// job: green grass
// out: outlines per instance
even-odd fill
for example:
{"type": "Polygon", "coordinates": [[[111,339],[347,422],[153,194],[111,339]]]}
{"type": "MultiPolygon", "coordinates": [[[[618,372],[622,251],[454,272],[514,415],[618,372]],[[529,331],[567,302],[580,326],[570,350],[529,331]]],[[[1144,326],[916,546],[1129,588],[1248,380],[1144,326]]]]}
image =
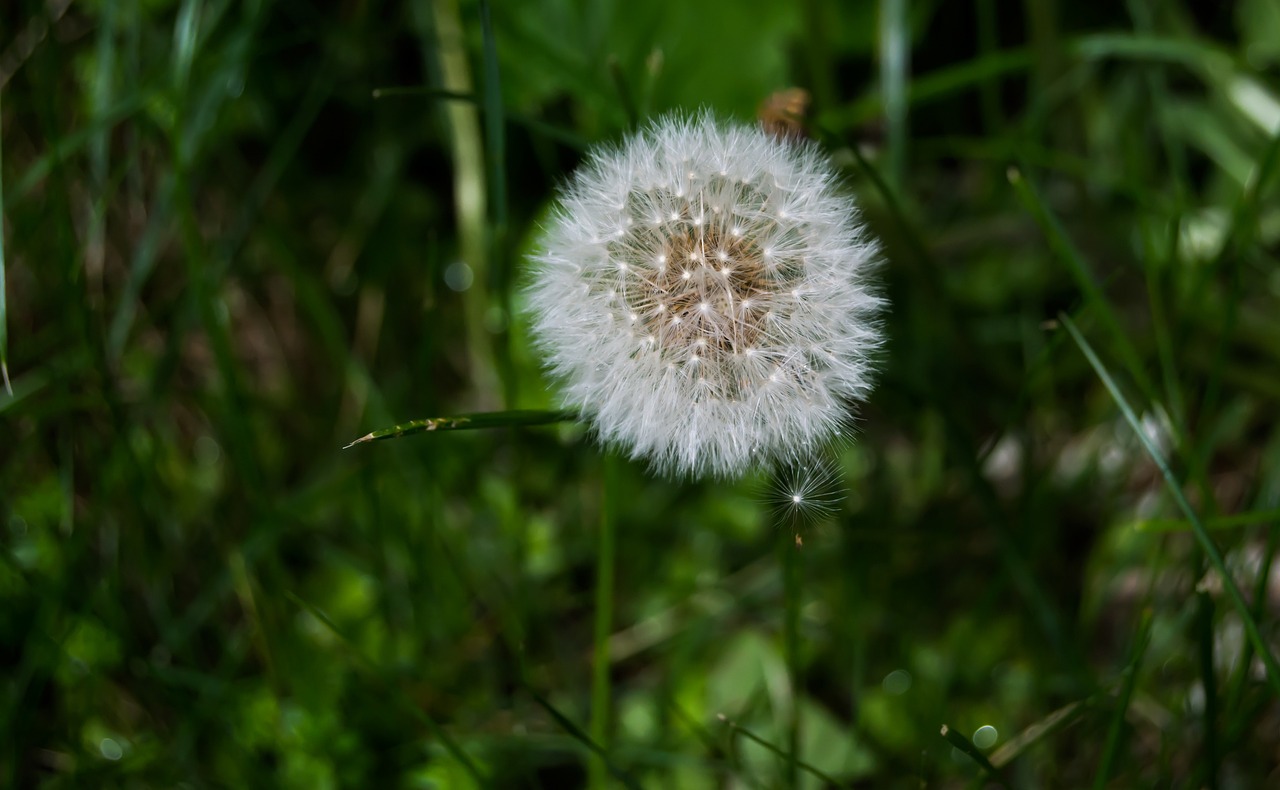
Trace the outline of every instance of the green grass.
{"type": "Polygon", "coordinates": [[[102,2],[67,6],[22,0],[1,12],[0,117],[0,786],[800,787],[1255,787],[1275,777],[1280,645],[1272,570],[1280,534],[1280,17],[1272,0],[1079,4],[1026,1],[806,3],[360,3],[102,2]],[[879,280],[892,305],[878,387],[836,459],[845,491],[834,514],[795,536],[773,520],[761,482],[666,481],[600,448],[548,390],[520,311],[526,263],[554,193],[592,144],[611,142],[653,113],[704,106],[746,120],[770,93],[798,84],[814,95],[813,133],[831,153],[884,251],[879,280]]]}

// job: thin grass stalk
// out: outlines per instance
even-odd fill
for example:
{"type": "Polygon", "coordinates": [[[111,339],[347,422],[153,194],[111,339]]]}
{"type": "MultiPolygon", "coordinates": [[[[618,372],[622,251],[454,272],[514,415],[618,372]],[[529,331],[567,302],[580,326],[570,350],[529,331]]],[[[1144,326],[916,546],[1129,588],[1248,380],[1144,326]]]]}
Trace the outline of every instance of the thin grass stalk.
{"type": "Polygon", "coordinates": [[[819,108],[823,110],[831,109],[839,103],[831,66],[829,38],[829,24],[826,13],[829,6],[819,0],[803,0],[802,10],[806,39],[804,48],[809,86],[819,108]]]}
{"type": "MultiPolygon", "coordinates": [[[[4,208],[3,171],[3,153],[2,142],[0,142],[0,375],[3,379],[4,389],[11,399],[14,395],[8,372],[8,364],[7,305],[6,295],[5,260],[5,249],[3,227],[4,208]]],[[[0,104],[0,118],[3,117],[2,104],[0,104]]]]}
{"type": "Polygon", "coordinates": [[[1129,709],[1141,664],[1150,643],[1150,632],[1152,620],[1152,613],[1148,610],[1142,614],[1130,658],[1126,667],[1122,684],[1117,696],[1099,769],[1095,777],[1094,790],[1104,790],[1110,777],[1124,737],[1126,716],[1129,709]]]}
{"type": "Polygon", "coordinates": [[[888,181],[897,189],[901,189],[905,181],[908,101],[908,82],[910,43],[910,32],[908,28],[908,0],[880,0],[880,78],[888,140],[888,181]]]}
{"type": "Polygon", "coordinates": [[[1033,91],[1039,93],[1045,90],[1056,81],[1063,71],[1062,47],[1058,32],[1056,3],[1051,0],[1024,0],[1024,5],[1027,23],[1027,37],[1034,60],[1032,64],[1033,91]]]}
{"type": "MultiPolygon", "coordinates": [[[[981,56],[979,62],[985,62],[999,54],[998,29],[998,20],[995,8],[995,0],[979,0],[976,11],[977,21],[977,37],[981,56]]],[[[984,127],[988,134],[997,135],[1002,133],[1004,126],[1004,119],[1001,104],[999,76],[994,74],[981,82],[979,91],[984,127]]]]}
{"type": "Polygon", "coordinates": [[[1158,262],[1154,242],[1151,237],[1156,232],[1144,226],[1143,265],[1152,327],[1170,420],[1186,434],[1186,411],[1174,349],[1172,325],[1165,302],[1169,298],[1168,271],[1178,255],[1178,234],[1181,227],[1180,217],[1175,217],[1169,224],[1168,237],[1168,250],[1163,262],[1158,262]]]}
{"type": "Polygon", "coordinates": [[[995,767],[981,750],[975,745],[969,737],[945,724],[941,728],[941,736],[956,749],[973,761],[984,773],[987,780],[1004,788],[1010,788],[999,769],[995,767]]]}
{"type": "MultiPolygon", "coordinates": [[[[1123,328],[1117,315],[1082,255],[1068,236],[1058,217],[1043,200],[1034,185],[1018,168],[1010,168],[1008,175],[1010,182],[1019,198],[1033,215],[1045,234],[1054,252],[1068,265],[1087,306],[1111,336],[1118,355],[1144,397],[1150,402],[1158,403],[1158,391],[1144,367],[1142,358],[1133,342],[1123,328]]],[[[1217,511],[1214,490],[1208,479],[1206,469],[1197,454],[1189,452],[1188,475],[1211,510],[1217,511]]],[[[1175,421],[1170,421],[1176,447],[1191,449],[1191,442],[1184,426],[1175,421]]]]}
{"type": "Polygon", "coordinates": [[[736,768],[740,768],[741,764],[737,757],[735,736],[739,735],[781,758],[792,759],[798,768],[803,770],[824,783],[823,787],[845,788],[849,785],[824,772],[819,768],[802,760],[794,759],[794,754],[788,756],[777,746],[748,729],[725,717],[721,716],[728,729],[729,739],[727,746],[727,761],[736,768]]]}
{"type": "Polygon", "coordinates": [[[591,740],[600,746],[601,753],[592,755],[589,765],[589,786],[594,790],[604,790],[608,785],[609,768],[606,758],[610,748],[610,726],[611,694],[610,674],[611,664],[609,642],[612,630],[614,603],[614,584],[616,561],[616,522],[618,499],[619,458],[612,453],[607,453],[603,464],[599,535],[597,541],[597,561],[590,728],[591,740]]]}
{"type": "Polygon", "coordinates": [[[1218,732],[1218,685],[1214,665],[1214,602],[1206,591],[1197,591],[1196,624],[1201,681],[1204,693],[1202,766],[1205,773],[1203,780],[1204,786],[1213,790],[1217,790],[1221,756],[1218,732]]]}
{"type": "MultiPolygon", "coordinates": [[[[848,636],[853,646],[850,664],[849,729],[849,739],[852,744],[857,744],[861,735],[863,711],[863,691],[866,686],[867,664],[867,640],[863,638],[863,619],[858,613],[845,618],[848,625],[848,636]]],[[[863,572],[860,549],[853,536],[846,531],[844,540],[845,556],[845,587],[849,612],[860,613],[864,594],[862,586],[863,572]]]]}
{"type": "MultiPolygon", "coordinates": [[[[96,130],[89,143],[90,177],[91,190],[87,200],[88,239],[84,250],[84,269],[92,304],[100,306],[104,298],[103,285],[105,259],[107,203],[109,198],[108,176],[111,127],[103,126],[96,130]]],[[[116,3],[108,2],[103,4],[95,51],[95,70],[90,93],[91,115],[96,118],[108,112],[114,100],[112,88],[116,70],[115,21],[116,3]]]]}
{"type": "Polygon", "coordinates": [[[490,222],[488,241],[489,288],[501,313],[503,329],[496,332],[497,337],[492,346],[495,371],[501,384],[503,407],[509,409],[518,399],[518,377],[512,357],[510,332],[505,329],[513,312],[511,281],[513,277],[511,251],[508,241],[508,193],[506,167],[506,115],[503,103],[496,41],[491,18],[491,4],[486,0],[480,0],[482,38],[483,70],[483,108],[490,222]]]}
{"type": "MultiPolygon", "coordinates": [[[[493,349],[485,323],[489,304],[489,281],[487,223],[488,204],[486,167],[482,142],[489,138],[482,134],[478,108],[471,103],[452,101],[444,105],[454,164],[454,197],[460,258],[472,271],[472,284],[462,294],[472,384],[481,402],[486,402],[499,392],[493,349]]],[[[443,89],[451,93],[473,95],[473,86],[457,0],[438,0],[429,4],[435,28],[437,52],[443,89]]]]}
{"type": "MultiPolygon", "coordinates": [[[[1262,555],[1262,561],[1254,581],[1253,596],[1253,612],[1259,619],[1263,616],[1267,603],[1272,569],[1277,551],[1280,546],[1280,512],[1273,508],[1260,511],[1267,514],[1268,527],[1265,548],[1262,555]]],[[[1232,677],[1230,687],[1225,696],[1224,710],[1228,712],[1228,721],[1234,722],[1227,732],[1228,742],[1240,737],[1243,718],[1241,711],[1245,693],[1251,683],[1251,669],[1254,657],[1251,644],[1246,642],[1242,647],[1236,670],[1232,677]]],[[[1258,503],[1264,508],[1275,505],[1280,498],[1280,481],[1264,483],[1258,503]]],[[[1273,440],[1265,453],[1261,468],[1274,470],[1280,463],[1280,442],[1273,440]]]]}
{"type": "MultiPolygon", "coordinates": [[[[1203,420],[1210,419],[1218,406],[1228,350],[1235,334],[1243,286],[1242,269],[1244,256],[1258,236],[1260,202],[1273,173],[1280,164],[1280,130],[1272,137],[1234,208],[1228,233],[1216,258],[1206,272],[1225,274],[1227,292],[1224,301],[1224,311],[1218,346],[1205,388],[1200,410],[1203,420]]],[[[1212,452],[1210,431],[1205,434],[1195,456],[1207,465],[1212,452]]],[[[1211,290],[1203,286],[1199,291],[1203,297],[1211,290]]],[[[1208,277],[1202,274],[1202,287],[1208,277]]]]}

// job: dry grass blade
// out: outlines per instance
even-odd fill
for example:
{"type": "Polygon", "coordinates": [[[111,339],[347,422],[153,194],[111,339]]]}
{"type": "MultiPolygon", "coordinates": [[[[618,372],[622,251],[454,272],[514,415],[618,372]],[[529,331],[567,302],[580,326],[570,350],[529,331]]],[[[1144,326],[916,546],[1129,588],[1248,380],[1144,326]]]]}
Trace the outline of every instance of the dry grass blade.
{"type": "Polygon", "coordinates": [[[513,410],[415,420],[372,432],[345,445],[344,450],[360,444],[397,438],[418,433],[426,432],[536,426],[577,420],[577,413],[570,411],[513,410]]]}

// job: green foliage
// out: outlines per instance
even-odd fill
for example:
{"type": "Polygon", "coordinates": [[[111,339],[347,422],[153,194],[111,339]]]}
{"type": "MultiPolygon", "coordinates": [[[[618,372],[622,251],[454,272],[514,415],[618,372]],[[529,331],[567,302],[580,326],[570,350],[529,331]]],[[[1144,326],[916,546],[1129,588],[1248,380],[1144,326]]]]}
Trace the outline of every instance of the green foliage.
{"type": "Polygon", "coordinates": [[[1280,12],[1274,2],[757,2],[354,3],[322,8],[293,0],[50,3],[20,0],[1,11],[0,96],[0,368],[0,483],[0,786],[576,787],[944,786],[1078,787],[1263,786],[1276,775],[1277,589],[1272,581],[1280,521],[1280,12]],[[831,152],[884,248],[881,281],[892,306],[879,386],[837,459],[844,490],[832,515],[796,537],[771,520],[765,483],[668,482],[601,452],[547,389],[520,313],[524,263],[553,193],[584,153],[658,111],[704,106],[745,119],[773,92],[797,84],[813,94],[812,132],[831,152]]]}

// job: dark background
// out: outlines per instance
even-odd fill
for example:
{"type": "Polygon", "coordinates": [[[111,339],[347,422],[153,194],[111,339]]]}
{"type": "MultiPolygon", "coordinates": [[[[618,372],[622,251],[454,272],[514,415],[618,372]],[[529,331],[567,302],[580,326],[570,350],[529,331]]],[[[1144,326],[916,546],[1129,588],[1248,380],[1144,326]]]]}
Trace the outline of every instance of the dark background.
{"type": "Polygon", "coordinates": [[[573,787],[587,783],[601,512],[617,514],[608,747],[610,765],[640,787],[961,787],[1004,780],[1016,787],[1259,787],[1278,780],[1280,711],[1257,644],[1275,652],[1280,585],[1269,584],[1280,513],[1280,176],[1280,6],[1273,0],[1222,2],[760,2],[491,2],[487,36],[478,2],[14,2],[0,10],[4,304],[0,348],[12,386],[0,408],[0,786],[573,787]],[[827,147],[884,247],[883,288],[892,305],[879,385],[842,450],[837,511],[794,535],[770,514],[766,480],[730,484],[657,480],[640,465],[608,460],[578,425],[427,434],[340,450],[357,436],[415,418],[556,406],[528,342],[519,289],[542,212],[585,150],[665,110],[706,108],[747,121],[772,93],[796,85],[812,94],[811,132],[827,147]],[[1248,622],[1098,370],[1114,381],[1242,589],[1248,622]],[[482,204],[459,204],[458,185],[484,188],[482,204]]]}

